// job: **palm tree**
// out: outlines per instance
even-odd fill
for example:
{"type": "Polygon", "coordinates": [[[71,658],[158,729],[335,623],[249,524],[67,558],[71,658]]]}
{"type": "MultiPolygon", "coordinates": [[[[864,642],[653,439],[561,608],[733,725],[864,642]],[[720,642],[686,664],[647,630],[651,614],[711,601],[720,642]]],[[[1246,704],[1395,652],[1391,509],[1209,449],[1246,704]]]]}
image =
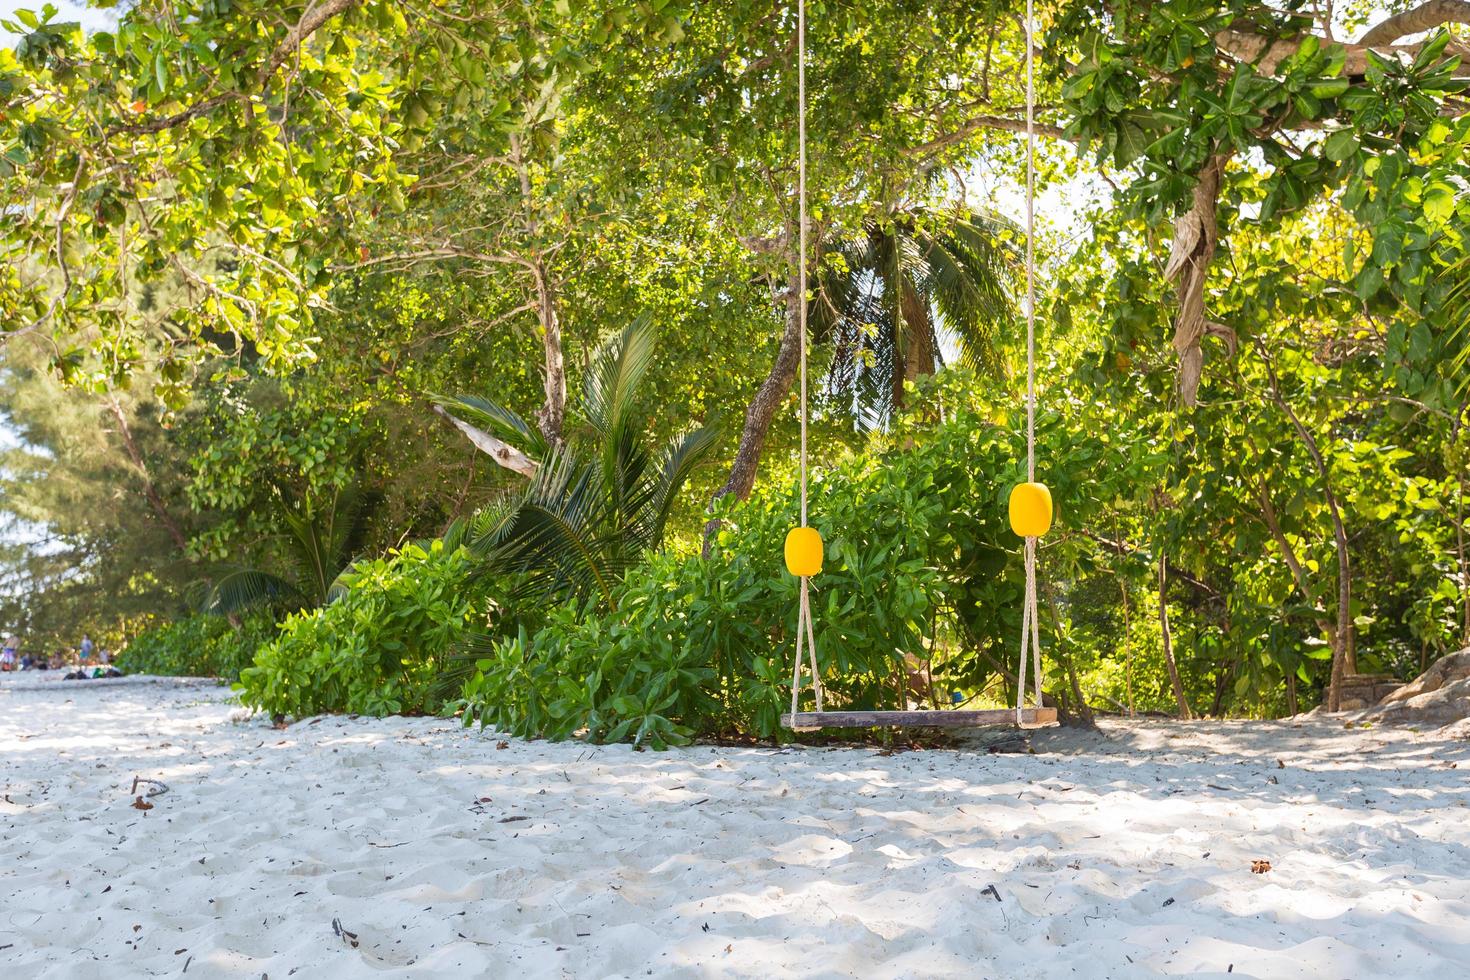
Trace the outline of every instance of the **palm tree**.
{"type": "Polygon", "coordinates": [[[1007,285],[1016,267],[1014,251],[1005,240],[1013,229],[1007,220],[985,211],[913,211],[866,222],[860,235],[836,242],[820,276],[809,317],[817,337],[832,343],[834,353],[828,384],[832,394],[850,403],[858,415],[880,423],[904,406],[904,385],[937,370],[943,363],[942,347],[946,338],[953,339],[962,361],[978,371],[1002,378],[1006,370],[1000,350],[1000,334],[1017,316],[1007,285]]]}
{"type": "Polygon", "coordinates": [[[308,492],[298,497],[278,485],[276,494],[281,506],[280,517],[287,530],[280,538],[289,572],[283,575],[257,568],[241,568],[227,574],[210,589],[203,605],[204,611],[227,616],[269,605],[305,608],[325,605],[337,596],[339,575],[348,567],[361,539],[363,510],[358,492],[352,487],[332,489],[324,498],[308,492]]]}
{"type": "Polygon", "coordinates": [[[674,436],[656,450],[644,444],[649,420],[638,405],[639,389],[656,351],[656,333],[646,318],[640,318],[601,348],[588,368],[579,405],[572,410],[572,439],[553,447],[531,425],[507,408],[475,396],[435,398],[477,447],[509,448],[526,461],[527,486],[481,512],[470,532],[471,548],[482,557],[486,572],[516,574],[527,594],[592,600],[605,607],[615,606],[615,587],[628,567],[662,544],[668,517],[686,480],[714,446],[718,433],[712,425],[692,428],[674,436]]]}

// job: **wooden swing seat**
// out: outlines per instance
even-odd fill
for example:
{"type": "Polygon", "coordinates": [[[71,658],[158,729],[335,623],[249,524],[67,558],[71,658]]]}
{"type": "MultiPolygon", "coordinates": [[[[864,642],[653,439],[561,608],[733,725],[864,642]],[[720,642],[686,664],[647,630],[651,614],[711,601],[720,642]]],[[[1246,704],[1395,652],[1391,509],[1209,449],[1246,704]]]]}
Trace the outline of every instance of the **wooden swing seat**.
{"type": "MultiPolygon", "coordinates": [[[[782,713],[781,726],[798,731],[810,731],[825,728],[920,727],[964,728],[973,727],[1014,726],[1016,722],[1016,709],[987,709],[983,710],[917,710],[835,711],[782,713]]],[[[1021,710],[1021,727],[1055,724],[1057,720],[1057,709],[1029,707],[1021,710]]]]}

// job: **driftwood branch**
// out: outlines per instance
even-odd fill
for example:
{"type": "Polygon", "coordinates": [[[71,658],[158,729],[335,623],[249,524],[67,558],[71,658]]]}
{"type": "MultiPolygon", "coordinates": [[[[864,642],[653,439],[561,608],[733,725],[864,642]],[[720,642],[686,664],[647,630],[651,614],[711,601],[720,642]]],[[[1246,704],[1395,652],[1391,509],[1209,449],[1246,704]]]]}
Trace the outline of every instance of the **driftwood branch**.
{"type": "Polygon", "coordinates": [[[444,418],[463,433],[476,448],[488,455],[499,465],[528,478],[534,477],[538,469],[538,464],[519,450],[490,433],[483,430],[450,414],[437,404],[432,411],[444,418]]]}

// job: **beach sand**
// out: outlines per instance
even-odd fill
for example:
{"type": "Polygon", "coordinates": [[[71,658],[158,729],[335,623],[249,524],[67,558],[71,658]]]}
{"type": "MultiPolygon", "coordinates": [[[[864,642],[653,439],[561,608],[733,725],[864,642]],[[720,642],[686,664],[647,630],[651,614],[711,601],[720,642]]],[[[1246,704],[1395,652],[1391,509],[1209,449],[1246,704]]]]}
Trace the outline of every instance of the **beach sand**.
{"type": "Polygon", "coordinates": [[[1462,978],[1470,974],[1470,742],[1314,719],[1295,723],[1105,723],[1101,735],[1054,730],[1033,735],[1034,755],[978,751],[697,747],[660,753],[576,743],[507,742],[447,720],[318,718],[277,730],[230,704],[228,690],[206,684],[142,679],[66,683],[20,674],[0,684],[0,975],[7,977],[430,977],[1129,977],[1138,976],[1462,978]],[[132,808],[135,775],[167,784],[148,811],[132,808]]]}

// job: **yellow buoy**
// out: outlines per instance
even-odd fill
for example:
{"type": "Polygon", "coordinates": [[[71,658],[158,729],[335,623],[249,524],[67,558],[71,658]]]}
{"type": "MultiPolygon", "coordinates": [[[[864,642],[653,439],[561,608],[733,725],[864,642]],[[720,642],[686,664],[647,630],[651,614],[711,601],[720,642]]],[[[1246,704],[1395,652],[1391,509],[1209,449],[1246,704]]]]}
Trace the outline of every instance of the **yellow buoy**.
{"type": "Polygon", "coordinates": [[[1039,537],[1045,535],[1051,526],[1053,511],[1052,499],[1048,488],[1042,483],[1020,483],[1013,488],[1009,498],[1009,518],[1013,532],[1022,537],[1039,537]]]}
{"type": "Polygon", "coordinates": [[[808,526],[799,526],[791,529],[786,536],[784,550],[786,566],[791,574],[798,577],[809,577],[815,575],[821,571],[823,560],[823,541],[819,532],[808,526]]]}

